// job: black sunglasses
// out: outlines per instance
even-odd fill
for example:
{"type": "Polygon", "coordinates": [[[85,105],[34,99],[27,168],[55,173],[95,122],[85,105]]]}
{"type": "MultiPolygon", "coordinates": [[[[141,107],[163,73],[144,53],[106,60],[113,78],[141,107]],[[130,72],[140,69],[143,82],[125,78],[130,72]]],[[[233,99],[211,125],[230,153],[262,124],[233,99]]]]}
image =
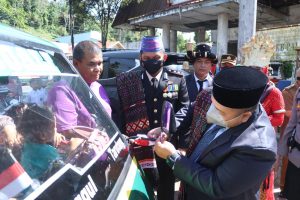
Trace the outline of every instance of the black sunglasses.
{"type": "Polygon", "coordinates": [[[300,77],[297,77],[297,80],[300,80],[300,77]]]}

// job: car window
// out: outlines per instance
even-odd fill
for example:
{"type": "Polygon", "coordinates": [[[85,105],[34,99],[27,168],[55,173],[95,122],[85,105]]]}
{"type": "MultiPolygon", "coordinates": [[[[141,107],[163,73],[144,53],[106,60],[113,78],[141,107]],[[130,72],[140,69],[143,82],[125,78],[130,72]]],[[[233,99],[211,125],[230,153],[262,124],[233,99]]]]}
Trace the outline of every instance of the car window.
{"type": "Polygon", "coordinates": [[[112,56],[109,60],[111,61],[109,63],[108,78],[116,77],[115,76],[123,72],[125,72],[135,67],[136,65],[136,59],[134,58],[114,58],[112,56]]]}
{"type": "Polygon", "coordinates": [[[71,198],[77,193],[81,192],[87,181],[98,186],[88,188],[95,193],[99,190],[104,190],[97,199],[106,199],[109,195],[121,172],[126,154],[119,158],[119,153],[126,148],[123,139],[119,137],[118,131],[95,96],[91,93],[83,79],[74,71],[64,57],[58,52],[23,46],[0,40],[0,120],[12,119],[15,129],[5,132],[0,127],[0,172],[1,186],[5,186],[7,191],[1,188],[0,199],[5,199],[12,197],[35,199],[46,189],[52,191],[52,196],[71,198]],[[7,178],[11,173],[10,168],[16,161],[21,165],[17,168],[23,170],[19,178],[22,184],[17,186],[7,178]],[[87,170],[95,163],[97,163],[97,172],[87,170]],[[79,177],[87,171],[90,175],[83,180],[79,177]],[[61,192],[56,188],[62,186],[61,192]],[[96,181],[95,176],[100,176],[96,181]],[[7,147],[12,151],[7,151],[7,147]],[[50,187],[51,183],[55,186],[50,187]]]}

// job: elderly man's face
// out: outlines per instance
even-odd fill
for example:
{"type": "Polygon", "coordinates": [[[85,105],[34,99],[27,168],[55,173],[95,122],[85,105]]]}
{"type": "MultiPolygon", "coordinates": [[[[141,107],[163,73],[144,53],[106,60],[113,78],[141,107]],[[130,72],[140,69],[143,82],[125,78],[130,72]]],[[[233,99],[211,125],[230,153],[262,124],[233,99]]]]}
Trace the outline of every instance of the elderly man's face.
{"type": "Polygon", "coordinates": [[[83,58],[81,59],[83,60],[74,60],[74,64],[77,69],[85,81],[89,84],[93,82],[98,80],[103,70],[103,61],[102,54],[97,54],[85,53],[83,58]]]}
{"type": "Polygon", "coordinates": [[[194,68],[195,74],[197,77],[197,78],[201,79],[205,79],[209,72],[210,72],[212,65],[212,61],[210,59],[206,58],[198,58],[194,63],[194,68]]]}

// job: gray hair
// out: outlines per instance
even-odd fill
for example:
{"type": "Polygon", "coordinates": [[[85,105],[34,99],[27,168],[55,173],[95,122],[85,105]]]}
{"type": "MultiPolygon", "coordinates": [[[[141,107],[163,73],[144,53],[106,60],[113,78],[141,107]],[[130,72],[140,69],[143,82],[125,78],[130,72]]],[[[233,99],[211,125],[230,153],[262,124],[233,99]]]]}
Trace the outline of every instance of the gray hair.
{"type": "Polygon", "coordinates": [[[93,41],[85,40],[86,41],[79,42],[75,47],[73,51],[73,59],[75,59],[81,61],[83,58],[85,54],[102,54],[102,52],[98,45],[94,42],[93,41]]]}
{"type": "Polygon", "coordinates": [[[15,126],[15,124],[12,118],[8,116],[4,115],[0,115],[0,133],[2,132],[5,127],[6,126],[11,125],[15,126]]]}

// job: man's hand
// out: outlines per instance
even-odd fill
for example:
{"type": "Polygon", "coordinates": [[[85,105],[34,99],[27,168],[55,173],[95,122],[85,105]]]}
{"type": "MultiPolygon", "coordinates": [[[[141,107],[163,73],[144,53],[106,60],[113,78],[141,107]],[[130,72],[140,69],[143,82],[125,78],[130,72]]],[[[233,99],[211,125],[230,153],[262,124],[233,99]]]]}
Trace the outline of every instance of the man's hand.
{"type": "Polygon", "coordinates": [[[187,149],[185,149],[179,148],[178,151],[179,151],[181,155],[186,156],[186,153],[187,149]]]}
{"type": "Polygon", "coordinates": [[[174,153],[176,153],[176,149],[175,148],[170,142],[166,141],[160,142],[162,141],[158,140],[157,141],[154,147],[154,150],[158,156],[164,159],[166,159],[166,158],[174,153]]]}
{"type": "Polygon", "coordinates": [[[147,134],[148,137],[151,138],[157,139],[161,134],[161,129],[162,128],[159,127],[155,128],[149,131],[147,134]]]}
{"type": "Polygon", "coordinates": [[[62,134],[55,132],[54,139],[54,146],[57,147],[59,146],[62,140],[66,140],[64,136],[62,134]]]}
{"type": "Polygon", "coordinates": [[[68,151],[71,152],[73,151],[80,145],[84,142],[84,140],[79,138],[71,138],[69,143],[69,147],[68,151]]]}

